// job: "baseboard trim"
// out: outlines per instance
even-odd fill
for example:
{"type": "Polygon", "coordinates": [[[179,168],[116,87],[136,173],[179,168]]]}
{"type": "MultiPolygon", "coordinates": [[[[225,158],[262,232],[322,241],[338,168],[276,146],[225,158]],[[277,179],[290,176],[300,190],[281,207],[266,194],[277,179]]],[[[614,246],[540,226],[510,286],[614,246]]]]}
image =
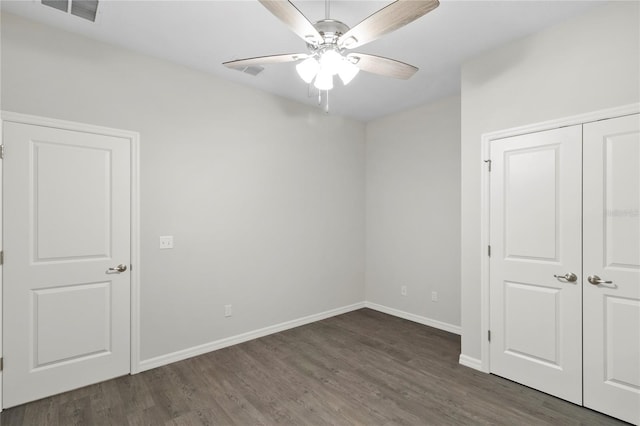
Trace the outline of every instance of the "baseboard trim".
{"type": "MultiPolygon", "coordinates": [[[[139,372],[148,370],[224,348],[262,337],[339,315],[364,308],[368,308],[394,316],[442,330],[460,335],[461,327],[374,303],[370,302],[360,302],[354,304],[311,315],[237,335],[163,355],[141,361],[137,370],[139,372]]],[[[460,364],[482,371],[481,361],[464,355],[460,355],[460,364]]]]}
{"type": "Polygon", "coordinates": [[[365,307],[365,302],[360,302],[354,304],[334,309],[266,327],[256,330],[222,339],[152,358],[140,362],[138,372],[145,371],[213,351],[290,329],[325,319],[360,309],[365,307]]]}
{"type": "Polygon", "coordinates": [[[371,302],[364,302],[365,307],[381,312],[394,316],[418,323],[442,330],[459,335],[461,335],[461,327],[429,318],[417,315],[371,302]]]}
{"type": "Polygon", "coordinates": [[[475,358],[462,354],[459,357],[459,364],[482,372],[489,373],[483,369],[482,363],[480,359],[475,358]]]}

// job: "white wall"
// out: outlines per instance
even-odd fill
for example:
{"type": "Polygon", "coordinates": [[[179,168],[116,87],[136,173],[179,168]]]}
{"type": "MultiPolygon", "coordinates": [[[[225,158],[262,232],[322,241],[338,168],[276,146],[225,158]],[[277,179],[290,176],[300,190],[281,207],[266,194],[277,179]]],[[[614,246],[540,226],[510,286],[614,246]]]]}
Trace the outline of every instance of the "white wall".
{"type": "Polygon", "coordinates": [[[460,324],[460,97],[453,97],[367,123],[366,172],[366,267],[367,301],[424,318],[455,326],[460,324]],[[438,302],[431,302],[431,291],[438,292],[438,302]],[[407,286],[407,296],[401,296],[401,286],[407,286]]]}
{"type": "Polygon", "coordinates": [[[137,131],[141,133],[141,359],[148,359],[364,300],[364,162],[365,124],[325,114],[320,111],[173,64],[67,33],[4,13],[2,17],[2,110],[25,113],[137,131]],[[175,250],[158,250],[159,235],[174,235],[175,250]],[[224,304],[233,304],[234,317],[223,318],[224,304]]]}
{"type": "Polygon", "coordinates": [[[462,354],[480,360],[480,261],[481,257],[480,236],[480,171],[483,166],[480,150],[481,135],[484,133],[632,103],[640,101],[640,2],[616,2],[534,35],[493,50],[464,65],[462,69],[462,261],[462,354]]]}

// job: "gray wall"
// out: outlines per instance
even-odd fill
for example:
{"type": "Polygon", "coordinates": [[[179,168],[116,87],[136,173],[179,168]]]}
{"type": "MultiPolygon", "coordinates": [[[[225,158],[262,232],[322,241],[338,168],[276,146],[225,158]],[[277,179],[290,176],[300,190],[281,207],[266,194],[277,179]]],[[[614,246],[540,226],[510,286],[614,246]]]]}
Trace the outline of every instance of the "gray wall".
{"type": "Polygon", "coordinates": [[[456,142],[457,100],[453,98],[364,124],[341,118],[173,64],[66,33],[6,14],[2,15],[2,109],[139,131],[141,135],[142,249],[142,360],[365,300],[451,324],[458,325],[457,281],[461,282],[463,355],[480,358],[479,230],[480,202],[480,138],[483,133],[640,101],[638,2],[617,2],[537,34],[491,51],[463,65],[461,107],[461,258],[456,258],[458,176],[456,142]],[[158,235],[175,235],[175,250],[159,251],[158,235]],[[234,317],[223,319],[223,304],[234,304],[234,317]],[[430,302],[430,291],[439,291],[440,302],[430,302]],[[400,285],[408,286],[408,297],[400,297],[400,285]],[[365,293],[365,245],[368,252],[366,267],[368,287],[365,293]],[[368,235],[365,243],[365,216],[368,235]]]}
{"type": "Polygon", "coordinates": [[[2,17],[2,110],[12,111],[137,131],[141,133],[141,360],[148,359],[364,300],[364,169],[365,125],[344,119],[202,73],[25,20],[5,13],[2,17]],[[175,250],[158,250],[159,235],[174,235],[175,250]],[[224,304],[234,304],[234,317],[224,319],[224,304]]]}
{"type": "Polygon", "coordinates": [[[480,205],[481,137],[483,133],[629,104],[640,100],[640,2],[615,2],[532,36],[509,44],[487,53],[464,65],[462,69],[462,256],[462,354],[480,360],[480,205]]]}
{"type": "Polygon", "coordinates": [[[460,326],[460,97],[453,97],[367,123],[366,172],[366,267],[367,301],[433,320],[456,326],[460,326]],[[438,302],[431,302],[432,291],[438,292],[438,302]],[[407,296],[401,296],[401,286],[407,286],[407,296]]]}

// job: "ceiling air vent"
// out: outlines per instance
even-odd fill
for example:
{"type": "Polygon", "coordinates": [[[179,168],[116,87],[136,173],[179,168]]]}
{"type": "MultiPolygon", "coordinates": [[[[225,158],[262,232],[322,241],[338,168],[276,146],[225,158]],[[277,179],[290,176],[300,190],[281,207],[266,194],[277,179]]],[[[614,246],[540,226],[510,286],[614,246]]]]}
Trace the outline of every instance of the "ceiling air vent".
{"type": "Polygon", "coordinates": [[[253,76],[256,76],[264,70],[264,67],[260,66],[249,66],[241,70],[244,72],[253,76]]]}
{"type": "Polygon", "coordinates": [[[41,0],[41,4],[48,6],[93,22],[95,22],[99,0],[41,0]]]}

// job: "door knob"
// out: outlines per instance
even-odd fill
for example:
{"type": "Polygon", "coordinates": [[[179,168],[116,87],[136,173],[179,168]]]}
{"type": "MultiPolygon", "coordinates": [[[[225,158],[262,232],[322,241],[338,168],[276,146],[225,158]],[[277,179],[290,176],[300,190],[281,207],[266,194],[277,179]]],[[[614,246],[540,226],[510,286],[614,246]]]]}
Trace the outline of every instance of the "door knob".
{"type": "Polygon", "coordinates": [[[124,264],[119,264],[118,266],[114,267],[108,268],[108,272],[114,272],[121,273],[126,271],[127,270],[127,266],[124,264]]]}
{"type": "Polygon", "coordinates": [[[554,277],[558,278],[556,279],[564,280],[567,282],[574,282],[578,279],[577,278],[576,274],[570,272],[563,275],[558,275],[554,274],[554,277]]]}
{"type": "Polygon", "coordinates": [[[592,275],[587,278],[590,283],[594,285],[605,284],[610,284],[614,283],[612,281],[602,280],[599,276],[595,275],[592,275]]]}

